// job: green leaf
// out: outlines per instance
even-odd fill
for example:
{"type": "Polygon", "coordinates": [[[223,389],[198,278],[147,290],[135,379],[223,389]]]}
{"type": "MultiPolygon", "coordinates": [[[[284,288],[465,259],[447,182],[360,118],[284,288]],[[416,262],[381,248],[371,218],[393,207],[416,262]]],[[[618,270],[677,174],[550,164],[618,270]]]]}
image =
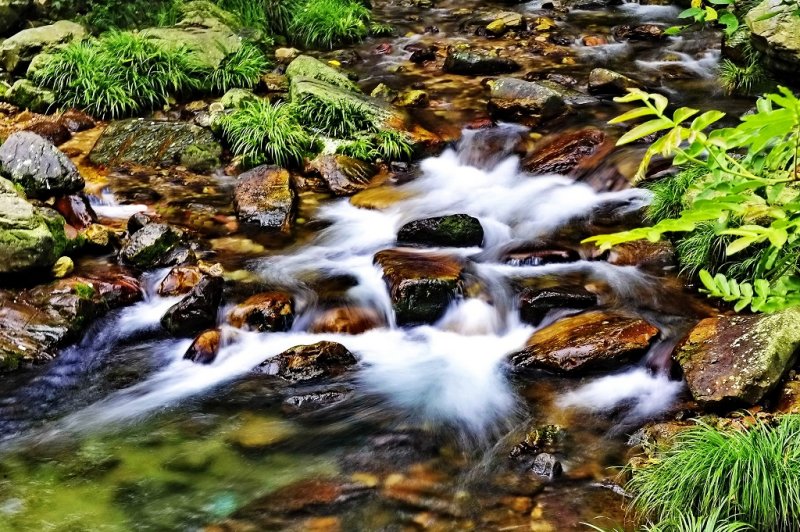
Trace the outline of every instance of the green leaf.
{"type": "Polygon", "coordinates": [[[677,109],[673,115],[673,121],[677,124],[679,124],[691,117],[699,113],[699,110],[687,107],[682,107],[677,109]]]}
{"type": "Polygon", "coordinates": [[[607,123],[612,124],[616,124],[629,121],[645,116],[652,115],[656,114],[654,110],[648,107],[640,107],[629,111],[612,119],[607,123]]]}
{"type": "Polygon", "coordinates": [[[663,117],[648,121],[636,127],[629,131],[618,140],[617,146],[621,146],[635,141],[657,132],[673,127],[673,121],[663,117]]]}
{"type": "Polygon", "coordinates": [[[726,35],[730,37],[740,26],[739,20],[733,13],[727,12],[720,16],[719,21],[721,25],[725,26],[725,30],[726,35]]]}
{"type": "Polygon", "coordinates": [[[729,256],[733,255],[745,249],[757,241],[758,237],[744,236],[735,240],[729,244],[726,248],[726,255],[729,256]]]}
{"type": "Polygon", "coordinates": [[[709,126],[714,123],[718,121],[725,116],[725,113],[717,110],[712,110],[704,113],[697,117],[692,123],[690,127],[696,131],[700,131],[705,130],[709,126]]]}
{"type": "Polygon", "coordinates": [[[717,11],[713,8],[709,6],[705,6],[705,20],[708,21],[716,21],[719,17],[717,11]]]}
{"type": "Polygon", "coordinates": [[[672,26],[664,30],[664,34],[670,36],[680,35],[679,34],[688,26],[672,26]]]}
{"type": "Polygon", "coordinates": [[[705,287],[712,292],[716,292],[716,285],[712,276],[708,270],[702,269],[699,273],[699,278],[705,287]]]}
{"type": "Polygon", "coordinates": [[[681,12],[677,17],[682,19],[689,18],[693,18],[703,13],[704,12],[702,8],[692,7],[681,12]]]}
{"type": "Polygon", "coordinates": [[[656,93],[651,93],[650,97],[659,113],[663,113],[666,109],[669,103],[668,99],[664,96],[656,93]]]}

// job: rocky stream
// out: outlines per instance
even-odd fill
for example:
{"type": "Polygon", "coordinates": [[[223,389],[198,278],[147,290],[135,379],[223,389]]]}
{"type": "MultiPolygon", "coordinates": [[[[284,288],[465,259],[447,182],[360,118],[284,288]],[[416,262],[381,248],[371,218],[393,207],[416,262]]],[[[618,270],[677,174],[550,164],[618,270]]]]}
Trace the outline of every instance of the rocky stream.
{"type": "MultiPolygon", "coordinates": [[[[396,37],[374,37],[331,53],[281,49],[278,66],[257,89],[264,94],[319,90],[305,76],[337,77],[348,71],[369,102],[399,116],[420,142],[413,161],[374,166],[339,155],[320,155],[301,170],[264,166],[242,171],[213,132],[212,117],[248,94],[184,101],[132,120],[98,121],[76,110],[56,115],[3,103],[0,107],[0,169],[0,236],[22,242],[0,268],[0,531],[512,530],[567,531],[601,527],[634,530],[619,472],[643,443],[696,415],[753,404],[792,409],[794,348],[800,343],[799,311],[740,317],[721,311],[685,287],[669,243],[638,242],[601,253],[583,239],[640,225],[651,193],[628,185],[647,145],[613,146],[625,129],[607,122],[627,108],[611,99],[633,86],[665,93],[673,105],[723,109],[736,117],[752,107],[753,99],[726,96],[716,76],[723,45],[718,31],[701,30],[666,36],[682,7],[668,2],[536,1],[373,1],[373,18],[396,28],[396,37]],[[20,198],[11,181],[23,185],[30,199],[20,198]]],[[[32,46],[15,46],[0,43],[7,72],[32,61],[32,46]]]]}

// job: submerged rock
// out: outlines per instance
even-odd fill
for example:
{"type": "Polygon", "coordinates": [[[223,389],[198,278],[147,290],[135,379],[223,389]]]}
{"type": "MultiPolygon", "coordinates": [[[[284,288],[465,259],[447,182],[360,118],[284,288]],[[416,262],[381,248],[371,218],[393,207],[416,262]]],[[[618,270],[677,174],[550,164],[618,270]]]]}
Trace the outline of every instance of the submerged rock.
{"type": "Polygon", "coordinates": [[[606,147],[611,148],[611,144],[606,144],[607,137],[601,130],[594,128],[585,128],[580,130],[561,135],[537,147],[533,153],[522,161],[521,165],[524,170],[534,175],[547,174],[556,174],[569,175],[577,172],[587,160],[605,151],[606,147]]]}
{"type": "Polygon", "coordinates": [[[74,193],[82,190],[85,183],[72,161],[51,143],[36,134],[22,131],[12,134],[0,147],[0,174],[21,186],[29,197],[44,198],[74,193]]]}
{"type": "Polygon", "coordinates": [[[227,441],[232,445],[244,451],[259,451],[281,443],[294,436],[298,430],[294,425],[286,421],[245,413],[243,423],[239,427],[227,435],[227,441]]]}
{"type": "Polygon", "coordinates": [[[7,71],[13,73],[22,72],[35,56],[48,48],[75,40],[83,39],[86,35],[85,29],[80,25],[70,21],[62,20],[53,24],[26,29],[0,43],[0,65],[7,71]]]}
{"type": "Polygon", "coordinates": [[[425,246],[444,247],[473,247],[482,245],[484,232],[479,220],[466,214],[455,214],[451,215],[429,218],[413,221],[406,224],[399,230],[397,239],[399,244],[417,244],[425,246]]]}
{"type": "Polygon", "coordinates": [[[177,164],[191,146],[205,147],[211,150],[214,145],[221,152],[219,146],[210,130],[185,122],[173,122],[139,119],[129,119],[112,122],[103,132],[89,154],[89,159],[92,163],[109,167],[116,167],[132,165],[155,166],[171,166],[177,164]]]}
{"type": "Polygon", "coordinates": [[[640,25],[623,25],[615,27],[613,31],[614,35],[617,40],[652,41],[659,41],[666,38],[665,27],[657,24],[642,24],[640,25]]]}
{"type": "Polygon", "coordinates": [[[374,256],[374,262],[383,269],[383,278],[388,287],[397,323],[401,325],[423,323],[432,323],[441,318],[452,301],[461,293],[463,286],[462,275],[464,266],[459,258],[448,255],[418,252],[401,249],[392,249],[379,252],[374,256]]]}
{"type": "Polygon", "coordinates": [[[527,81],[515,78],[501,78],[491,83],[489,110],[493,118],[518,122],[533,126],[545,119],[550,119],[565,113],[568,109],[564,96],[558,91],[551,87],[539,82],[527,81]]]}
{"type": "Polygon", "coordinates": [[[175,253],[180,249],[184,236],[183,232],[165,224],[149,223],[131,235],[121,249],[120,256],[126,262],[142,270],[173,265],[182,262],[180,254],[175,253]]]}
{"type": "Polygon", "coordinates": [[[783,0],[765,0],[747,13],[744,20],[751,32],[751,40],[755,47],[766,56],[766,65],[771,69],[781,74],[796,75],[800,65],[800,17],[796,15],[797,6],[783,0]]]}
{"type": "Polygon", "coordinates": [[[221,341],[221,331],[218,329],[211,329],[203,332],[197,336],[184,355],[183,358],[199,364],[210,364],[215,360],[219,350],[221,341]]]}
{"type": "Polygon", "coordinates": [[[378,173],[378,169],[372,164],[342,155],[320,155],[309,163],[309,169],[320,176],[332,193],[337,196],[348,196],[364,190],[370,186],[371,179],[378,173]]]}
{"type": "Polygon", "coordinates": [[[523,321],[537,326],[552,309],[586,309],[597,305],[598,300],[597,296],[582,287],[573,289],[556,287],[547,289],[527,288],[521,293],[519,302],[520,316],[523,321]]]}
{"type": "Polygon", "coordinates": [[[240,175],[237,180],[234,193],[234,206],[239,220],[245,223],[252,224],[268,229],[285,232],[290,231],[293,218],[293,210],[295,199],[295,194],[290,185],[290,173],[286,170],[275,166],[262,165],[240,175]]]}
{"type": "Polygon", "coordinates": [[[323,341],[315,344],[296,346],[260,364],[254,371],[276,375],[293,383],[306,382],[323,378],[329,379],[341,375],[357,364],[357,360],[347,348],[337,342],[323,341]]]}
{"type": "Polygon", "coordinates": [[[649,347],[651,342],[658,334],[658,329],[642,319],[630,317],[613,311],[592,311],[561,319],[548,326],[536,331],[531,337],[523,350],[511,356],[511,363],[518,368],[534,368],[569,373],[619,367],[645,352],[649,347]]]}
{"type": "Polygon", "coordinates": [[[370,308],[354,307],[347,306],[327,310],[316,317],[310,327],[310,331],[316,334],[325,333],[348,334],[360,334],[369,330],[384,326],[385,322],[377,312],[370,308]]]}
{"type": "Polygon", "coordinates": [[[696,326],[676,349],[674,357],[683,370],[691,394],[698,403],[707,406],[726,406],[740,404],[752,405],[758,402],[779,383],[795,362],[800,344],[800,308],[791,308],[774,314],[721,316],[704,319],[696,326]]]}
{"type": "Polygon", "coordinates": [[[294,322],[294,310],[291,296],[282,292],[267,292],[252,296],[236,307],[228,316],[228,320],[231,325],[238,328],[266,332],[280,332],[289,330],[294,322]]]}
{"type": "Polygon", "coordinates": [[[494,52],[461,46],[451,46],[448,49],[444,65],[445,72],[456,74],[473,76],[488,75],[495,75],[513,72],[519,69],[520,65],[512,59],[500,56],[494,52]]]}
{"type": "Polygon", "coordinates": [[[216,276],[206,275],[194,286],[187,296],[169,309],[161,319],[162,326],[175,336],[184,336],[194,334],[215,324],[218,310],[222,299],[224,284],[223,278],[216,276]]]}
{"type": "Polygon", "coordinates": [[[35,207],[24,199],[10,181],[0,178],[0,273],[14,273],[36,268],[49,269],[65,251],[67,243],[63,219],[55,212],[46,208],[35,207]]]}

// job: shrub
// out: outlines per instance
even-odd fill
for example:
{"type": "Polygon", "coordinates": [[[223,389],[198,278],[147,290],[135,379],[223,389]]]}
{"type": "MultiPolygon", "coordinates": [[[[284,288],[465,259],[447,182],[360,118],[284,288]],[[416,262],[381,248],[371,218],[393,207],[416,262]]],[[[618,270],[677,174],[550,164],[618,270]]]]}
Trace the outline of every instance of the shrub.
{"type": "Polygon", "coordinates": [[[300,163],[304,155],[312,146],[312,139],[298,123],[292,106],[284,104],[272,104],[265,100],[260,99],[245,102],[237,109],[224,117],[221,122],[222,130],[234,153],[244,157],[246,164],[253,165],[271,163],[283,166],[300,163]]]}
{"type": "MultiPolygon", "coordinates": [[[[759,530],[786,531],[794,529],[800,510],[800,416],[786,416],[771,425],[759,420],[751,429],[734,429],[718,430],[703,423],[678,435],[671,449],[658,455],[656,459],[641,469],[635,471],[627,486],[634,493],[633,506],[642,517],[648,517],[657,523],[675,523],[674,527],[656,528],[652,530],[687,530],[678,524],[687,520],[687,515],[714,516],[718,519],[737,519],[759,530]]],[[[702,530],[691,526],[688,530],[702,530]]]]}
{"type": "Polygon", "coordinates": [[[288,36],[297,43],[310,48],[332,49],[343,44],[360,41],[369,35],[371,18],[370,10],[360,3],[350,0],[308,0],[299,5],[294,14],[288,27],[288,36]]]}

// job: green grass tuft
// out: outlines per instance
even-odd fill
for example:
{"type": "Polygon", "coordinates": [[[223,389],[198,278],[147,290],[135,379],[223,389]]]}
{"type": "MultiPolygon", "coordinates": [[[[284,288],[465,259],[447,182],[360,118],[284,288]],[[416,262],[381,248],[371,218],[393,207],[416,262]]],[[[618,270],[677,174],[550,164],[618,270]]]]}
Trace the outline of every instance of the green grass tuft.
{"type": "Polygon", "coordinates": [[[298,118],[318,133],[335,138],[352,138],[360,136],[366,133],[376,133],[375,118],[368,105],[354,102],[348,99],[326,98],[319,98],[307,94],[296,106],[298,118]]]}
{"type": "Polygon", "coordinates": [[[304,155],[311,149],[313,143],[312,139],[301,125],[297,122],[293,107],[285,104],[272,104],[265,100],[261,99],[243,103],[242,106],[223,118],[221,122],[222,130],[234,153],[244,157],[246,165],[269,163],[285,166],[301,163],[304,155]]]}
{"type": "Polygon", "coordinates": [[[350,0],[307,0],[300,5],[295,12],[288,27],[288,36],[297,43],[309,48],[330,49],[346,44],[359,41],[369,36],[371,23],[371,11],[360,3],[350,0]]]}
{"type": "MultiPolygon", "coordinates": [[[[800,510],[800,416],[785,416],[773,424],[760,421],[750,429],[733,429],[719,430],[703,423],[678,435],[672,448],[660,454],[652,463],[635,471],[627,486],[635,495],[632,503],[639,515],[656,523],[681,523],[689,515],[712,516],[716,510],[720,519],[736,519],[749,524],[757,530],[784,531],[794,530],[800,510]]],[[[685,530],[677,524],[675,530],[685,530]]],[[[653,530],[672,530],[671,527],[653,530]]]]}
{"type": "Polygon", "coordinates": [[[383,130],[376,133],[377,152],[382,159],[387,160],[401,160],[410,158],[413,153],[413,144],[406,134],[392,130],[383,130]]]}
{"type": "Polygon", "coordinates": [[[370,136],[361,136],[341,143],[337,148],[337,153],[353,158],[366,161],[369,161],[377,157],[375,142],[374,137],[370,136]]]}
{"type": "Polygon", "coordinates": [[[699,166],[690,166],[676,174],[646,185],[648,189],[652,191],[653,197],[647,213],[648,221],[654,224],[666,219],[678,217],[685,206],[684,197],[691,184],[707,174],[707,170],[699,166]]]}
{"type": "Polygon", "coordinates": [[[238,50],[224,61],[220,67],[211,73],[209,81],[211,91],[224,92],[232,88],[252,88],[259,82],[261,75],[269,68],[270,64],[260,48],[245,42],[238,50]]]}

